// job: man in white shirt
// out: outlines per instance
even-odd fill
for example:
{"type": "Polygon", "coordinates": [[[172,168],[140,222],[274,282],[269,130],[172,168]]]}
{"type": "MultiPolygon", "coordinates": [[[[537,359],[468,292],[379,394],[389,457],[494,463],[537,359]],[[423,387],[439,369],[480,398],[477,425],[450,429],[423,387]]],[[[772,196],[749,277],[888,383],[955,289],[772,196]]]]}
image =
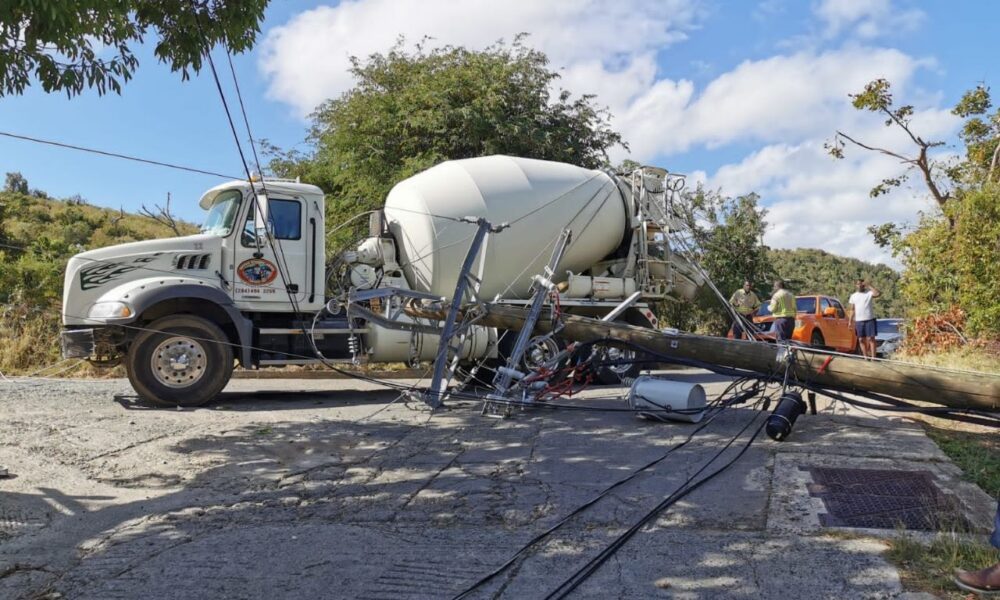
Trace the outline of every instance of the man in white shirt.
{"type": "Polygon", "coordinates": [[[872,303],[872,299],[880,296],[881,292],[862,279],[858,279],[856,283],[856,292],[851,295],[848,301],[853,307],[851,319],[854,324],[862,354],[867,359],[874,359],[876,351],[876,342],[875,338],[877,333],[876,322],[872,303]]]}

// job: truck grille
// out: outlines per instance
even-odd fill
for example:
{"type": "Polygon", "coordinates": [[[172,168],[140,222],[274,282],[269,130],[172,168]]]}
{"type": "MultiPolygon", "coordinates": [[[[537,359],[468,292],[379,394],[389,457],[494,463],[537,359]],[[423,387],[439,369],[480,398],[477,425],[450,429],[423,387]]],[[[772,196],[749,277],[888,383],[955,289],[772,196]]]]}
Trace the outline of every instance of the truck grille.
{"type": "Polygon", "coordinates": [[[176,257],[174,267],[178,270],[203,270],[208,268],[210,261],[210,254],[183,254],[176,257]]]}

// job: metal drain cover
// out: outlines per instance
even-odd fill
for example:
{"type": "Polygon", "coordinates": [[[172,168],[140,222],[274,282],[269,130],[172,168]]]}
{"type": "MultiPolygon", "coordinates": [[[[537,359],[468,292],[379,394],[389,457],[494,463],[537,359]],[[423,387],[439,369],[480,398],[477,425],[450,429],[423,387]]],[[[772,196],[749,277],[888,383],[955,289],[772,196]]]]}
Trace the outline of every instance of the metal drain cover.
{"type": "Polygon", "coordinates": [[[888,529],[930,530],[953,529],[969,530],[970,525],[964,517],[956,500],[940,491],[929,471],[908,471],[812,467],[808,469],[814,482],[806,486],[811,496],[821,498],[828,512],[819,516],[822,526],[888,529]]]}

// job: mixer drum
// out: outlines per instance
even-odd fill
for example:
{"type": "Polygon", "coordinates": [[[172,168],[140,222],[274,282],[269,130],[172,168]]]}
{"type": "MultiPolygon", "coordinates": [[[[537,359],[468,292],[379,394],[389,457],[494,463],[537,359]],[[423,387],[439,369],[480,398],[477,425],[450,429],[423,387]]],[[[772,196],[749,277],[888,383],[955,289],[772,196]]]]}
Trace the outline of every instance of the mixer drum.
{"type": "Polygon", "coordinates": [[[568,270],[579,274],[612,253],[622,242],[627,227],[626,205],[612,179],[605,173],[561,163],[506,156],[493,156],[444,162],[399,183],[389,192],[384,210],[389,229],[398,242],[400,263],[412,288],[450,298],[477,225],[452,220],[464,217],[483,217],[495,225],[509,221],[511,228],[489,236],[480,295],[490,301],[499,293],[505,298],[527,298],[533,276],[542,272],[551,255],[554,242],[563,228],[570,228],[573,236],[553,279],[556,283],[566,279],[568,270]]]}

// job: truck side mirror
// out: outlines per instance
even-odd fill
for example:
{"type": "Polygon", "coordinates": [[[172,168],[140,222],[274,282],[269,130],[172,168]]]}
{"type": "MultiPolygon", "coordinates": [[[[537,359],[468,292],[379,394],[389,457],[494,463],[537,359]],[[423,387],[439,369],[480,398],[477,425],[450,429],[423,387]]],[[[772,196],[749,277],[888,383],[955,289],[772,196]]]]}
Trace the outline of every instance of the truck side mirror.
{"type": "Polygon", "coordinates": [[[837,313],[836,308],[834,307],[828,307],[823,310],[823,316],[826,317],[836,317],[837,313]]]}

